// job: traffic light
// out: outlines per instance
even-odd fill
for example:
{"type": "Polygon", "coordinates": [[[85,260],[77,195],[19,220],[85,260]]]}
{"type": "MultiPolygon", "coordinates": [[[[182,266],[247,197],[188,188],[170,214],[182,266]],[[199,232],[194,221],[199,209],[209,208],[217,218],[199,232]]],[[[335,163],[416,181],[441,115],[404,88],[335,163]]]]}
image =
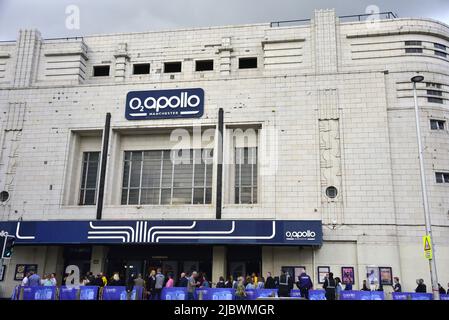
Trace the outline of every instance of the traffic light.
{"type": "Polygon", "coordinates": [[[5,237],[1,237],[4,239],[0,243],[4,243],[3,244],[2,250],[3,249],[1,258],[2,257],[4,259],[10,259],[12,255],[13,251],[14,244],[15,240],[15,237],[11,236],[7,236],[5,237]]]}

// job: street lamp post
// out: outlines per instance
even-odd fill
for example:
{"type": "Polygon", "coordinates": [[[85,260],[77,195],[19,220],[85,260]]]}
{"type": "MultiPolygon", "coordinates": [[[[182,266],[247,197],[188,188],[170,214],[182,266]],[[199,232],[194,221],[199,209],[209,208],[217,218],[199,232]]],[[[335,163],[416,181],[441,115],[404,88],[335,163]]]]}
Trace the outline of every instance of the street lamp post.
{"type": "MultiPolygon", "coordinates": [[[[416,130],[419,153],[420,172],[421,178],[422,193],[422,197],[424,209],[425,219],[426,235],[430,236],[430,244],[433,249],[433,242],[431,225],[431,221],[428,202],[424,166],[423,151],[421,139],[421,133],[419,119],[419,111],[416,84],[423,81],[425,77],[418,75],[412,78],[414,99],[415,109],[416,130]]],[[[434,253],[429,261],[429,266],[431,279],[432,291],[434,300],[439,300],[439,296],[438,281],[435,257],[434,253]]]]}

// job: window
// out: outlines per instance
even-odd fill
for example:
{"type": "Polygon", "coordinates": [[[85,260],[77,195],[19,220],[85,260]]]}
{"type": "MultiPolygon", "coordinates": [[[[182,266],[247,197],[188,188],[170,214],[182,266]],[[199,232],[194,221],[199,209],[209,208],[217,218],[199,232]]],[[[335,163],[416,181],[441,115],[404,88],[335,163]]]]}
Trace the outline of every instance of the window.
{"type": "Polygon", "coordinates": [[[235,203],[240,204],[250,204],[257,203],[257,147],[242,147],[240,148],[235,148],[235,203]]]}
{"type": "Polygon", "coordinates": [[[1,191],[3,192],[0,192],[0,202],[2,202],[2,203],[7,201],[9,198],[9,192],[5,191],[1,191]]]}
{"type": "Polygon", "coordinates": [[[133,67],[133,74],[138,75],[145,74],[149,74],[150,72],[150,64],[148,63],[144,63],[140,64],[134,64],[133,67]]]}
{"type": "Polygon", "coordinates": [[[447,58],[447,54],[443,52],[439,51],[434,51],[435,55],[438,56],[445,58],[447,58]]]}
{"type": "Polygon", "coordinates": [[[105,76],[109,76],[110,70],[110,66],[108,65],[103,65],[99,66],[94,66],[93,69],[93,76],[96,77],[105,76]]]}
{"type": "Polygon", "coordinates": [[[338,191],[336,187],[332,186],[328,187],[327,186],[325,193],[326,191],[326,196],[332,199],[336,198],[338,194],[338,191]]]}
{"type": "Polygon", "coordinates": [[[428,97],[428,102],[442,104],[444,104],[443,99],[441,98],[432,97],[428,97]]]}
{"type": "Polygon", "coordinates": [[[99,170],[99,166],[100,152],[84,152],[83,154],[82,171],[80,193],[79,205],[96,205],[96,196],[97,182],[99,170]]]}
{"type": "Polygon", "coordinates": [[[255,57],[252,57],[248,58],[240,58],[239,61],[239,69],[246,69],[257,68],[257,58],[255,57]]]}
{"type": "Polygon", "coordinates": [[[146,204],[159,205],[186,204],[210,204],[212,197],[212,185],[213,153],[213,149],[193,149],[189,150],[162,150],[140,151],[126,151],[125,153],[121,205],[142,205],[146,204]]]}
{"type": "Polygon", "coordinates": [[[441,98],[442,94],[442,91],[436,90],[427,90],[427,95],[440,96],[441,98]]]}
{"type": "Polygon", "coordinates": [[[419,41],[414,40],[410,41],[405,41],[405,46],[422,46],[422,41],[419,41]]]}
{"type": "Polygon", "coordinates": [[[181,62],[167,62],[165,63],[164,64],[164,73],[177,73],[181,72],[182,64],[181,62]]]}
{"type": "Polygon", "coordinates": [[[429,82],[427,82],[426,85],[426,87],[430,88],[434,88],[441,89],[441,84],[429,82]]]}
{"type": "Polygon", "coordinates": [[[436,182],[439,183],[449,183],[449,173],[439,172],[437,172],[435,173],[436,177],[436,182]]]}
{"type": "Polygon", "coordinates": [[[423,53],[423,49],[421,48],[406,48],[405,51],[407,53],[423,53]]]}
{"type": "Polygon", "coordinates": [[[197,60],[195,63],[195,71],[212,71],[214,68],[214,64],[213,66],[214,61],[212,60],[197,60]]]}
{"type": "Polygon", "coordinates": [[[430,119],[430,124],[431,130],[445,130],[445,121],[443,120],[430,119]]]}
{"type": "Polygon", "coordinates": [[[434,43],[434,48],[441,50],[446,51],[446,46],[438,43],[434,43]]]}

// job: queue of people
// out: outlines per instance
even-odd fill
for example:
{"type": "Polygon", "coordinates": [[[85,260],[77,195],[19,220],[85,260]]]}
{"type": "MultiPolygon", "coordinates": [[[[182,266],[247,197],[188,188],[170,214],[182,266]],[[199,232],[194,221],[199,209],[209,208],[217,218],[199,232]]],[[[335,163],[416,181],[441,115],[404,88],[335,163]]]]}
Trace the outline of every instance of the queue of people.
{"type": "Polygon", "coordinates": [[[21,285],[22,286],[26,287],[27,286],[33,287],[40,286],[57,286],[56,274],[54,273],[46,274],[41,278],[38,274],[33,271],[27,273],[22,280],[21,285]]]}
{"type": "MultiPolygon", "coordinates": [[[[304,270],[295,280],[288,272],[281,270],[280,276],[273,277],[269,271],[265,277],[255,274],[235,277],[229,276],[225,279],[222,275],[217,282],[213,283],[208,280],[206,273],[194,271],[189,274],[182,272],[176,282],[172,273],[163,274],[160,267],[155,270],[151,270],[147,278],[143,278],[142,274],[132,275],[126,281],[115,271],[109,279],[101,272],[96,275],[90,272],[81,278],[80,285],[101,287],[110,286],[125,286],[129,292],[137,287],[141,287],[147,300],[160,300],[163,288],[178,287],[187,287],[188,300],[193,300],[196,288],[234,288],[236,300],[246,299],[246,290],[259,289],[278,289],[278,297],[289,297],[291,290],[296,286],[302,298],[309,299],[309,291],[313,289],[313,283],[311,278],[304,270]]],[[[352,290],[352,284],[347,282],[343,288],[342,280],[331,272],[325,276],[323,287],[327,300],[339,300],[342,290],[352,290]]],[[[57,286],[56,273],[46,274],[41,278],[36,272],[29,272],[22,280],[22,286],[57,286]]],[[[363,280],[361,291],[383,291],[383,286],[379,284],[367,283],[367,280],[363,280]]],[[[423,279],[417,279],[415,293],[427,293],[427,288],[423,279]]],[[[402,292],[402,286],[398,277],[394,277],[393,292],[402,292]]],[[[439,294],[449,294],[442,286],[438,283],[439,294]]],[[[68,274],[64,276],[63,283],[67,285],[68,274]]]]}

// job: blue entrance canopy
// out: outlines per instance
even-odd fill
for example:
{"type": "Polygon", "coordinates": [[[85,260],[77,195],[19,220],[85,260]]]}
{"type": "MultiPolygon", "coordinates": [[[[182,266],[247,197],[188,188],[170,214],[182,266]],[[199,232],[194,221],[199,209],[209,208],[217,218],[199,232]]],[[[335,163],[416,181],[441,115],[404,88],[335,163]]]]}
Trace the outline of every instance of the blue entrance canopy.
{"type": "Polygon", "coordinates": [[[0,231],[3,230],[16,237],[16,244],[159,244],[250,244],[273,245],[312,245],[316,246],[322,244],[322,226],[321,221],[299,220],[140,220],[136,221],[122,220],[95,220],[91,221],[65,220],[63,221],[8,221],[0,222],[0,231]]]}

